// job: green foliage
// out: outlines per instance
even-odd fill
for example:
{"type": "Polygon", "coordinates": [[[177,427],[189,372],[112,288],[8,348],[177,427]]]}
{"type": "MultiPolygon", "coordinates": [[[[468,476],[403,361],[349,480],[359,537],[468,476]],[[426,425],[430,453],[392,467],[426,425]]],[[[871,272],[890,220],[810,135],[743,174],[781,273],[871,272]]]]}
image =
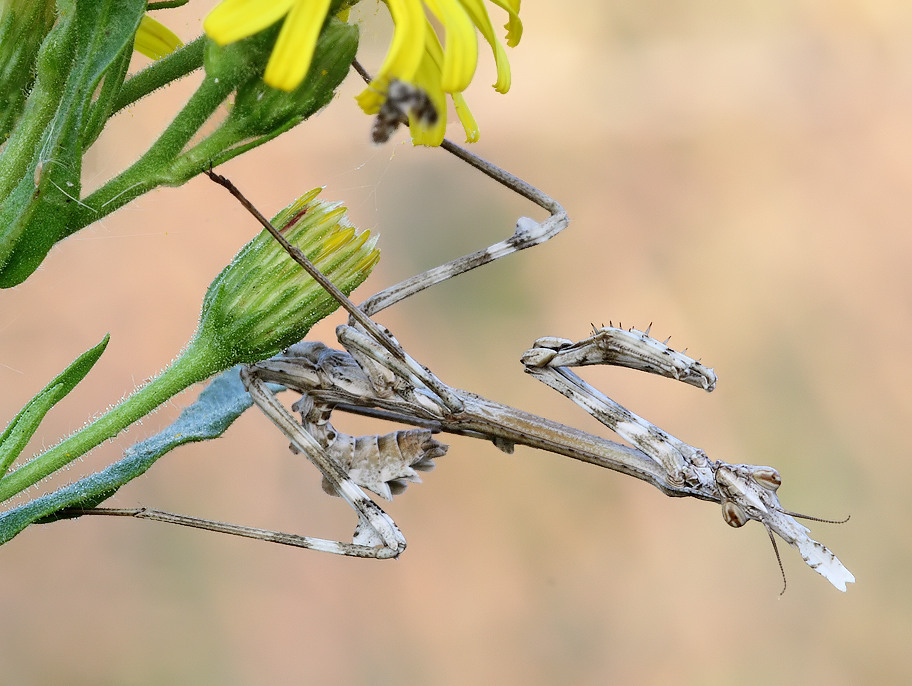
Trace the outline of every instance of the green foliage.
{"type": "MultiPolygon", "coordinates": [[[[144,473],[162,456],[182,444],[219,438],[239,416],[253,404],[238,376],[238,368],[233,368],[216,377],[200,395],[197,401],[186,408],[174,423],[159,433],[129,448],[122,459],[101,471],[0,515],[0,544],[7,542],[31,523],[48,523],[67,516],[54,514],[63,508],[92,507],[114,494],[118,488],[144,473]]],[[[282,390],[276,386],[272,390],[282,390]]]]}
{"type": "Polygon", "coordinates": [[[358,28],[331,18],[320,35],[309,74],[298,88],[289,93],[269,88],[260,80],[279,27],[274,27],[226,47],[201,39],[167,56],[125,82],[136,31],[147,4],[141,0],[100,0],[78,3],[61,1],[58,21],[49,30],[38,20],[27,21],[12,10],[0,17],[0,32],[28,23],[32,30],[10,69],[0,74],[0,84],[19,92],[32,86],[26,102],[11,102],[11,113],[0,124],[9,130],[9,139],[0,154],[0,288],[13,287],[29,277],[56,243],[156,187],[180,185],[204,171],[268,141],[307,119],[326,105],[348,71],[358,44],[358,28]],[[80,181],[83,157],[114,113],[159,87],[206,64],[206,75],[201,85],[160,136],[135,163],[87,197],[82,197],[80,181]],[[234,101],[229,113],[214,131],[197,140],[201,128],[231,97],[234,101]]]}
{"type": "Polygon", "coordinates": [[[109,340],[107,334],[100,343],[80,356],[30,401],[9,424],[0,438],[0,479],[5,474],[9,467],[20,454],[49,410],[58,402],[72,391],[77,384],[85,377],[103,353],[109,340]]]}
{"type": "MultiPolygon", "coordinates": [[[[23,113],[0,159],[0,287],[9,287],[20,283],[37,268],[53,245],[71,232],[70,228],[80,195],[82,159],[87,141],[94,140],[106,120],[129,61],[133,39],[145,7],[144,0],[99,0],[94,2],[64,3],[57,22],[47,35],[36,57],[37,72],[33,88],[24,107],[23,113]]],[[[19,66],[21,79],[28,65],[19,66]]]]}
{"type": "MultiPolygon", "coordinates": [[[[323,26],[308,75],[292,93],[269,88],[261,80],[280,25],[222,47],[202,36],[127,78],[135,36],[148,3],[143,0],[42,0],[34,3],[16,2],[0,5],[0,231],[0,289],[18,285],[32,274],[55,244],[158,186],[175,186],[289,130],[326,106],[348,72],[358,44],[358,28],[330,17],[323,26]],[[202,83],[144,154],[133,164],[86,197],[81,193],[82,160],[111,117],[134,101],[204,66],[202,83]],[[220,109],[227,113],[210,132],[200,132],[220,109]]],[[[198,331],[182,355],[165,371],[95,421],[17,469],[8,472],[49,410],[84,378],[104,350],[108,338],[76,360],[23,408],[0,437],[0,502],[20,492],[117,434],[183,389],[236,364],[266,358],[303,337],[313,324],[336,308],[336,303],[265,233],[253,240],[215,280],[206,295],[198,331]]],[[[6,541],[30,522],[46,518],[67,504],[100,502],[122,484],[144,472],[155,459],[187,441],[218,437],[250,402],[234,373],[229,391],[223,391],[228,381],[219,381],[169,430],[129,451],[124,460],[108,470],[3,515],[0,541],[6,541]]],[[[335,204],[298,202],[275,218],[280,228],[346,293],[365,278],[378,257],[372,241],[356,235],[335,204]]]]}
{"type": "MultiPolygon", "coordinates": [[[[0,502],[7,499],[62,468],[109,438],[113,437],[184,389],[237,364],[265,359],[304,337],[313,325],[339,307],[335,300],[301,269],[266,231],[251,240],[213,281],[206,293],[196,334],[180,356],[158,376],[95,421],[0,480],[0,502]]],[[[318,191],[312,191],[278,214],[273,221],[289,241],[308,256],[326,276],[347,294],[366,278],[379,255],[368,233],[357,234],[344,218],[344,208],[337,204],[313,201],[318,191]]],[[[86,374],[107,343],[107,337],[101,344],[82,356],[19,414],[0,441],[0,455],[5,471],[20,452],[47,410],[70,390],[86,374]]],[[[47,517],[51,512],[42,510],[35,517],[47,517]]],[[[94,492],[99,499],[105,497],[103,492],[94,492]]]]}

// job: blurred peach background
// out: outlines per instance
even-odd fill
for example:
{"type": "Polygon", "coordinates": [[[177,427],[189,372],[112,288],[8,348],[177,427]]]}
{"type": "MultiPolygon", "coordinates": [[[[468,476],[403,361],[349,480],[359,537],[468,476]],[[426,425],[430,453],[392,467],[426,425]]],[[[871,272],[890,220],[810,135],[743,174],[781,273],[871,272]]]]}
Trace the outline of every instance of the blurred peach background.
{"type": "MultiPolygon", "coordinates": [[[[843,596],[781,545],[789,590],[780,598],[780,573],[762,527],[729,528],[711,503],[670,498],[634,479],[524,448],[509,456],[482,442],[455,437],[437,469],[387,508],[408,537],[409,549],[396,563],[347,559],[146,522],[87,520],[30,528],[0,550],[0,673],[7,684],[630,684],[909,683],[912,553],[909,458],[912,210],[912,6],[902,0],[666,2],[525,3],[523,41],[510,55],[515,77],[508,97],[494,95],[492,59],[483,51],[479,75],[468,96],[483,133],[474,150],[548,192],[566,206],[573,224],[555,240],[423,294],[381,316],[412,354],[450,383],[597,433],[605,430],[576,407],[522,373],[519,356],[537,336],[586,337],[592,322],[644,326],[715,367],[721,382],[713,394],[625,370],[587,370],[586,377],[617,400],[717,459],[779,467],[784,506],[817,516],[853,519],[843,526],[811,523],[814,536],[832,548],[859,580],[843,596]]],[[[0,293],[0,425],[74,358],[110,332],[111,344],[94,371],[48,418],[30,450],[48,447],[167,365],[192,333],[204,288],[257,228],[223,190],[201,178],[143,198],[58,246],[38,273],[17,289],[0,293]]],[[[326,184],[325,198],[345,200],[357,225],[382,232],[383,260],[358,297],[509,234],[517,215],[542,213],[439,150],[414,149],[400,135],[384,148],[368,144],[370,122],[351,100],[361,87],[353,74],[329,109],[293,132],[222,169],[269,215],[309,188],[326,184]]],[[[348,537],[356,520],[342,502],[323,495],[316,471],[291,453],[268,422],[251,410],[218,442],[182,447],[108,502],[115,506],[145,506],[318,536],[348,537]]],[[[84,172],[90,190],[134,160],[193,88],[188,82],[150,98],[120,116],[91,152],[84,172]]],[[[120,438],[70,466],[65,482],[117,460],[124,448],[164,427],[201,390],[196,387],[120,438]]],[[[364,7],[362,62],[376,70],[389,40],[387,10],[364,7]]],[[[165,19],[182,37],[196,36],[205,5],[197,2],[165,19]]],[[[387,431],[385,424],[339,420],[349,431],[387,431]]],[[[312,331],[329,344],[338,316],[312,331]]]]}

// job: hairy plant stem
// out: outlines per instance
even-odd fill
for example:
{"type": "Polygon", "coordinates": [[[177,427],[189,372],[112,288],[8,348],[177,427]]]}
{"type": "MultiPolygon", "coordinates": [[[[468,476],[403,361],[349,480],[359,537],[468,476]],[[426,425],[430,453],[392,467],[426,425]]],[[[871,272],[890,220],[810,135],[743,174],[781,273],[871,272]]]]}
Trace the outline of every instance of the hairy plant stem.
{"type": "Polygon", "coordinates": [[[202,67],[206,39],[201,36],[178,50],[153,63],[124,82],[114,101],[111,112],[111,116],[121,110],[158,89],[162,88],[175,81],[202,67]]]}
{"type": "Polygon", "coordinates": [[[217,108],[228,96],[234,88],[233,84],[219,82],[213,79],[206,79],[163,133],[138,161],[83,200],[80,211],[76,211],[69,235],[128,203],[137,197],[162,184],[177,185],[187,180],[186,170],[179,178],[175,178],[176,161],[180,158],[181,151],[217,108]]]}
{"type": "Polygon", "coordinates": [[[4,501],[58,470],[105,441],[117,435],[139,419],[147,415],[169,399],[193,384],[204,380],[224,367],[222,356],[214,353],[202,339],[195,339],[181,356],[160,374],[98,419],[0,480],[0,502],[4,501]]]}

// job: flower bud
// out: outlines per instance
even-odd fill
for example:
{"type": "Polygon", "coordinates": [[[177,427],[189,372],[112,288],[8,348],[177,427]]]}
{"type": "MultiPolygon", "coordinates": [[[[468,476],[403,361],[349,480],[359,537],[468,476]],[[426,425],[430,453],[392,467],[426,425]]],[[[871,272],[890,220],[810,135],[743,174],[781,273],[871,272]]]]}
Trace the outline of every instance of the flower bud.
{"type": "Polygon", "coordinates": [[[257,71],[253,78],[247,78],[240,81],[226,125],[248,137],[271,136],[311,116],[327,105],[333,97],[338,86],[348,73],[357,50],[359,33],[357,26],[331,19],[322,29],[316,43],[309,71],[294,89],[286,91],[270,87],[259,77],[269,55],[271,32],[224,47],[210,43],[206,53],[206,68],[208,76],[218,76],[225,71],[228,78],[237,78],[232,71],[256,65],[257,71]]]}
{"type": "MultiPolygon", "coordinates": [[[[191,347],[201,343],[220,358],[217,366],[226,368],[240,362],[249,363],[270,357],[303,338],[315,323],[335,310],[339,304],[302,269],[265,230],[243,248],[211,284],[204,299],[198,330],[191,347]]],[[[314,189],[280,212],[271,222],[289,241],[297,247],[346,295],[365,279],[379,258],[379,250],[375,248],[376,239],[367,230],[360,233],[348,222],[341,204],[315,200],[321,189],[314,189]]]]}

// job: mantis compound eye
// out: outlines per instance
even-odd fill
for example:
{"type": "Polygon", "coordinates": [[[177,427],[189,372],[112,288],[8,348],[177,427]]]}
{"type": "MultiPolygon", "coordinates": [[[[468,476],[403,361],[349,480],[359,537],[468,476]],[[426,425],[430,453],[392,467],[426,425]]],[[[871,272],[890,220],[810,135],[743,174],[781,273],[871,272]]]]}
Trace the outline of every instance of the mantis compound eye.
{"type": "Polygon", "coordinates": [[[775,492],[782,483],[780,474],[776,469],[769,467],[760,467],[753,470],[751,473],[752,478],[761,486],[771,491],[775,492]]]}
{"type": "Polygon", "coordinates": [[[722,512],[724,521],[729,525],[735,528],[739,528],[748,522],[749,518],[742,508],[731,500],[722,500],[722,512]]]}

